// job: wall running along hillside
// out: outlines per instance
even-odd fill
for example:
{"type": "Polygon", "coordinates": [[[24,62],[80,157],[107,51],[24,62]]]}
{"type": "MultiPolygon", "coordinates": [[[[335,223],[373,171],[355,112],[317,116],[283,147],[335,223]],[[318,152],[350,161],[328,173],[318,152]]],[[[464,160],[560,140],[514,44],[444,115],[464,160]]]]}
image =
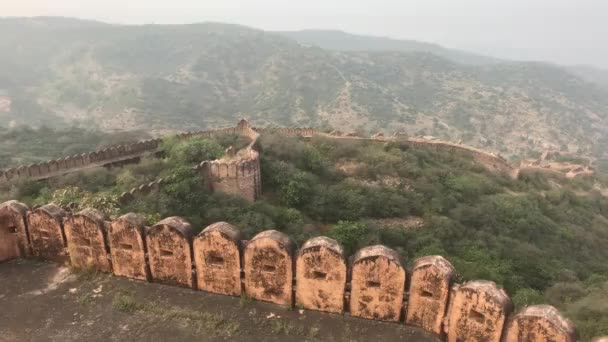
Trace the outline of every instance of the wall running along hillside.
{"type": "Polygon", "coordinates": [[[161,139],[152,139],[131,144],[114,146],[90,153],[86,153],[40,163],[23,166],[0,171],[0,184],[14,182],[25,179],[35,179],[33,180],[45,179],[83,170],[103,166],[130,162],[139,160],[144,154],[156,151],[160,145],[161,139]]]}
{"type": "MultiPolygon", "coordinates": [[[[156,152],[160,147],[163,139],[151,139],[130,144],[113,146],[96,151],[35,164],[0,170],[0,184],[14,182],[25,179],[32,179],[37,180],[55,177],[70,173],[77,172],[87,169],[136,161],[146,154],[156,152]]],[[[252,131],[245,120],[246,128],[239,127],[235,127],[204,131],[181,133],[176,136],[180,139],[188,139],[194,137],[211,137],[228,134],[240,134],[248,136],[253,135],[247,131],[252,131]]]]}
{"type": "MultiPolygon", "coordinates": [[[[188,139],[192,137],[210,137],[227,134],[238,134],[249,137],[253,142],[237,153],[235,158],[224,158],[212,161],[202,161],[197,167],[203,177],[211,177],[211,188],[232,193],[239,193],[249,200],[255,200],[261,189],[259,163],[259,154],[252,147],[261,134],[276,133],[288,136],[299,136],[303,137],[322,136],[339,139],[371,140],[380,141],[401,141],[413,148],[426,148],[460,153],[468,155],[491,171],[505,174],[513,178],[517,178],[519,174],[519,168],[513,166],[500,156],[471,147],[438,140],[432,140],[417,138],[401,139],[397,137],[385,138],[383,134],[377,134],[370,138],[365,138],[350,134],[345,136],[333,134],[326,134],[310,128],[253,128],[246,120],[242,120],[234,127],[204,131],[182,133],[176,136],[181,139],[188,139]]],[[[162,139],[152,139],[131,144],[115,146],[92,152],[25,166],[21,166],[0,171],[0,184],[11,183],[26,179],[41,180],[92,168],[140,161],[141,157],[149,153],[157,152],[162,143],[162,139]]],[[[155,182],[143,185],[123,194],[122,198],[127,201],[134,195],[151,191],[156,188],[163,181],[159,179],[155,182]]]]}
{"type": "Polygon", "coordinates": [[[235,133],[250,139],[250,143],[244,148],[239,151],[234,151],[231,146],[221,159],[212,161],[204,161],[199,164],[197,168],[204,180],[209,180],[210,191],[239,195],[249,201],[253,202],[261,195],[261,172],[260,167],[259,152],[253,149],[260,135],[252,128],[246,120],[241,120],[237,125],[235,129],[235,133]]]}
{"type": "Polygon", "coordinates": [[[264,231],[248,241],[242,241],[239,229],[225,222],[214,223],[194,237],[192,225],[180,217],[168,217],[149,228],[145,227],[141,216],[130,213],[110,222],[96,209],[88,209],[72,214],[50,204],[32,211],[22,203],[11,201],[0,204],[0,261],[31,256],[47,260],[67,260],[76,268],[91,268],[134,279],[171,284],[226,295],[245,295],[254,299],[290,306],[298,305],[306,309],[337,313],[349,312],[351,316],[406,324],[419,327],[447,341],[509,342],[552,341],[572,342],[577,340],[575,327],[552,306],[540,305],[527,307],[513,314],[513,305],[508,295],[493,282],[480,280],[456,284],[456,271],[449,261],[440,256],[425,256],[414,261],[412,269],[406,269],[395,251],[380,245],[363,248],[348,260],[340,243],[326,237],[317,237],[309,240],[298,249],[288,236],[278,231],[264,231]]]}
{"type": "MultiPolygon", "coordinates": [[[[259,153],[252,148],[259,136],[263,134],[276,133],[288,136],[298,136],[305,137],[322,136],[338,139],[369,140],[389,142],[398,141],[406,144],[412,148],[420,148],[457,153],[469,156],[492,172],[499,173],[517,179],[521,173],[539,172],[560,176],[564,176],[558,171],[523,163],[518,166],[514,166],[501,156],[472,147],[445,141],[420,138],[400,138],[398,134],[392,137],[385,137],[381,132],[369,138],[360,137],[355,134],[342,135],[339,131],[327,134],[308,128],[254,128],[245,120],[241,120],[235,127],[204,131],[182,133],[177,136],[181,139],[187,139],[193,137],[210,137],[226,134],[239,134],[250,138],[252,143],[237,153],[235,158],[224,158],[212,161],[203,161],[196,167],[204,178],[211,179],[210,190],[239,194],[252,202],[257,198],[261,190],[259,162],[259,153]]],[[[114,146],[93,152],[0,171],[0,184],[14,182],[25,179],[46,179],[91,168],[135,162],[139,161],[144,154],[157,152],[163,139],[152,139],[131,144],[114,146]]],[[[160,179],[148,184],[144,184],[121,195],[121,201],[128,201],[137,195],[156,190],[164,180],[160,179]]],[[[571,171],[564,175],[569,179],[594,173],[588,168],[582,171],[571,171]]]]}
{"type": "MultiPolygon", "coordinates": [[[[231,147],[227,149],[225,154],[221,159],[204,161],[194,167],[200,175],[204,183],[209,186],[209,191],[227,193],[240,196],[251,202],[255,201],[261,194],[261,175],[259,153],[253,149],[260,135],[245,120],[241,120],[236,127],[232,128],[181,135],[179,137],[185,139],[194,136],[210,137],[225,134],[236,134],[250,138],[250,143],[243,149],[236,151],[231,147]]],[[[127,203],[140,196],[153,192],[158,191],[163,184],[170,180],[161,178],[155,181],[141,185],[121,194],[119,200],[122,204],[127,203]]]]}

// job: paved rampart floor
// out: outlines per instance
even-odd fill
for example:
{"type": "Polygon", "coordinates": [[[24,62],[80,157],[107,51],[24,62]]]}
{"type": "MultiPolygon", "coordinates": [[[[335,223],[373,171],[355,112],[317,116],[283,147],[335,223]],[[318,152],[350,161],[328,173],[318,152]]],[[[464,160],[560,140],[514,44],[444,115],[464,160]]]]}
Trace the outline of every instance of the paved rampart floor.
{"type": "Polygon", "coordinates": [[[438,340],[417,329],[399,324],[377,322],[336,315],[285,308],[276,305],[256,302],[242,298],[216,295],[188,289],[130,280],[109,275],[86,272],[73,273],[68,269],[53,264],[18,260],[0,264],[0,341],[188,341],[410,341],[430,342],[438,340]]]}

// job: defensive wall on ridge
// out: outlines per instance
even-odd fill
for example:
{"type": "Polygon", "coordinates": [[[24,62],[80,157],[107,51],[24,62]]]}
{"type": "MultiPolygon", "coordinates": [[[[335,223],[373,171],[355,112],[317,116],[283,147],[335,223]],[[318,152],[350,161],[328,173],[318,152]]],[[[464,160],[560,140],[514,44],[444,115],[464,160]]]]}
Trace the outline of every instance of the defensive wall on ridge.
{"type": "Polygon", "coordinates": [[[528,306],[517,312],[513,312],[513,304],[505,291],[490,281],[476,280],[456,284],[457,272],[450,262],[441,256],[427,256],[414,260],[411,268],[406,268],[401,257],[392,249],[379,245],[362,248],[349,258],[344,253],[343,247],[336,241],[326,237],[314,237],[298,248],[286,234],[273,230],[261,232],[248,241],[243,240],[238,228],[226,222],[214,223],[195,236],[191,224],[179,217],[166,218],[148,228],[140,215],[130,213],[110,222],[96,209],[86,209],[74,214],[49,203],[32,211],[23,203],[11,201],[0,204],[0,262],[15,258],[34,258],[57,261],[65,260],[74,268],[90,268],[134,279],[176,285],[223,295],[244,296],[290,307],[296,305],[306,309],[415,326],[434,334],[446,341],[508,342],[577,341],[576,328],[551,305],[528,306]]]}
{"type": "MultiPolygon", "coordinates": [[[[120,164],[126,162],[137,160],[146,154],[157,152],[161,145],[163,139],[151,139],[130,144],[112,146],[96,151],[67,157],[29,165],[25,165],[0,171],[0,184],[13,182],[25,179],[32,179],[37,180],[50,178],[73,172],[76,172],[91,168],[120,164]]],[[[225,128],[212,130],[181,133],[176,136],[180,139],[186,139],[194,137],[210,137],[228,134],[241,134],[242,130],[238,127],[225,128]]]]}
{"type": "MultiPolygon", "coordinates": [[[[235,128],[224,129],[215,131],[209,131],[192,134],[183,134],[178,137],[185,139],[194,136],[209,137],[224,134],[237,134],[249,138],[250,142],[247,146],[237,152],[231,147],[227,149],[222,159],[203,161],[193,168],[200,174],[203,181],[208,187],[208,191],[227,193],[238,195],[252,202],[256,200],[261,194],[261,175],[259,153],[253,147],[260,135],[251,128],[246,120],[241,120],[235,128]]],[[[169,180],[168,177],[158,179],[152,182],[141,185],[121,194],[119,198],[121,203],[126,203],[140,196],[159,190],[161,186],[169,180]]]]}
{"type": "MultiPolygon", "coordinates": [[[[413,148],[423,148],[460,153],[471,156],[475,160],[493,172],[499,172],[516,179],[519,174],[519,168],[512,165],[501,156],[468,146],[437,140],[432,140],[417,138],[400,139],[396,137],[387,138],[382,134],[377,134],[370,138],[359,137],[353,134],[345,135],[336,135],[323,133],[311,128],[252,128],[246,120],[242,120],[234,127],[203,131],[181,133],[176,136],[180,139],[187,139],[193,137],[210,137],[227,134],[237,134],[249,137],[252,142],[249,146],[237,152],[233,158],[226,156],[222,159],[211,161],[202,161],[197,167],[203,177],[211,177],[210,190],[216,189],[233,193],[240,193],[250,200],[255,200],[261,189],[259,163],[259,153],[252,148],[260,135],[274,133],[289,136],[299,136],[304,137],[323,136],[331,138],[342,139],[386,141],[400,141],[407,144],[413,148]]],[[[35,164],[7,169],[0,172],[0,184],[13,182],[25,179],[41,180],[92,168],[138,161],[145,154],[158,152],[163,139],[151,139],[131,144],[113,146],[96,151],[35,164]]],[[[158,184],[151,183],[142,185],[124,194],[125,201],[131,196],[155,189],[158,184]]],[[[155,183],[163,183],[159,178],[155,183]]]]}
{"type": "Polygon", "coordinates": [[[59,176],[67,173],[79,171],[90,168],[98,167],[136,160],[146,153],[156,151],[160,145],[161,139],[152,139],[126,145],[118,145],[93,152],[70,156],[65,158],[52,160],[45,162],[12,168],[0,171],[0,183],[14,182],[23,179],[44,179],[59,176]]]}
{"type": "Polygon", "coordinates": [[[211,191],[240,195],[244,198],[252,202],[256,200],[261,194],[261,172],[260,167],[259,152],[253,148],[259,138],[260,134],[253,129],[246,120],[241,120],[237,125],[235,129],[235,133],[250,139],[250,143],[244,148],[236,152],[231,146],[220,160],[202,161],[197,167],[203,179],[207,180],[211,191]]]}

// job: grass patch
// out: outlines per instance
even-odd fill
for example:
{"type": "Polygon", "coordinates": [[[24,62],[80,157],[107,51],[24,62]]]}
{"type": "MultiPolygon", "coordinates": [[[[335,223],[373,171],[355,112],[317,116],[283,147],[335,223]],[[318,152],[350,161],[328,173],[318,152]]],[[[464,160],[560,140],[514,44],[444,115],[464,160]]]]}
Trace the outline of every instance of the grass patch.
{"type": "Polygon", "coordinates": [[[139,309],[140,305],[136,301],[132,294],[128,293],[119,293],[115,295],[115,296],[111,305],[116,309],[123,312],[133,312],[139,309]]]}
{"type": "Polygon", "coordinates": [[[156,302],[142,303],[137,301],[134,296],[130,293],[121,292],[116,294],[113,300],[112,304],[114,308],[122,312],[131,313],[140,313],[154,316],[164,320],[188,321],[199,330],[203,330],[211,335],[232,336],[238,332],[240,326],[238,322],[227,319],[221,314],[202,312],[182,308],[174,306],[172,307],[166,307],[156,302]]]}
{"type": "Polygon", "coordinates": [[[254,301],[243,292],[241,295],[239,302],[239,304],[240,308],[244,308],[250,305],[250,304],[254,301]]]}
{"type": "Polygon", "coordinates": [[[77,302],[82,305],[87,305],[92,304],[94,300],[91,294],[86,293],[77,298],[77,302]]]}
{"type": "Polygon", "coordinates": [[[270,324],[271,331],[275,334],[296,335],[304,335],[304,328],[295,326],[293,323],[287,321],[279,320],[273,320],[270,324]]]}
{"type": "Polygon", "coordinates": [[[315,325],[311,327],[310,326],[308,333],[308,337],[313,338],[317,338],[320,332],[320,327],[319,327],[315,325]]]}
{"type": "Polygon", "coordinates": [[[72,273],[76,275],[78,281],[85,282],[90,282],[96,279],[100,274],[100,273],[96,268],[92,267],[87,267],[89,268],[72,268],[72,273]]]}

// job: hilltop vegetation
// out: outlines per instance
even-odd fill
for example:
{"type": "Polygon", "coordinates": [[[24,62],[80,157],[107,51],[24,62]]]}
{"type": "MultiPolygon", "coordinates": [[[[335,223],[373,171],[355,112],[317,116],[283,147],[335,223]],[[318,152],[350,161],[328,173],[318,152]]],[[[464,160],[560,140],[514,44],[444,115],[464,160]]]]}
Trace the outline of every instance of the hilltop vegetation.
{"type": "Polygon", "coordinates": [[[10,111],[0,114],[0,122],[59,125],[75,121],[101,129],[183,130],[225,126],[244,116],[261,125],[334,127],[343,131],[356,130],[374,133],[378,130],[403,131],[411,135],[431,135],[488,149],[515,159],[546,148],[571,151],[601,156],[608,138],[608,92],[558,67],[540,63],[487,63],[470,58],[466,64],[457,63],[452,51],[422,44],[409,46],[406,42],[383,42],[374,50],[368,38],[362,37],[364,50],[350,48],[334,51],[303,45],[281,34],[222,24],[120,26],[55,18],[0,19],[0,64],[0,95],[11,99],[10,111]]]}
{"type": "Polygon", "coordinates": [[[400,40],[382,37],[349,34],[345,32],[332,30],[303,30],[299,31],[295,31],[277,32],[280,34],[306,45],[316,46],[326,50],[349,51],[370,51],[427,52],[457,63],[475,65],[481,65],[492,64],[502,62],[498,59],[474,54],[458,50],[445,48],[436,44],[410,40],[400,40]]]}
{"type": "Polygon", "coordinates": [[[405,144],[368,141],[350,141],[317,137],[310,140],[264,135],[257,146],[261,153],[263,194],[262,199],[252,204],[237,197],[209,193],[191,166],[200,159],[217,158],[226,146],[244,144],[234,136],[184,141],[169,140],[164,144],[165,155],[162,159],[148,158],[139,164],[111,170],[101,169],[40,182],[25,182],[3,190],[2,199],[15,198],[33,205],[52,201],[78,209],[92,205],[114,217],[130,211],[145,214],[150,225],[163,217],[178,215],[187,218],[198,231],[216,221],[227,221],[239,227],[248,239],[262,230],[275,229],[286,232],[300,244],[311,236],[327,235],[342,241],[349,254],[366,245],[381,243],[397,250],[408,266],[418,256],[440,254],[448,258],[461,274],[459,280],[490,279],[504,285],[518,306],[548,302],[559,307],[578,324],[583,339],[607,333],[608,303],[605,299],[608,288],[608,253],[605,247],[608,243],[608,199],[593,187],[598,183],[606,184],[606,177],[600,173],[593,178],[570,180],[548,178],[541,174],[514,180],[490,173],[470,159],[456,154],[409,149],[405,144]],[[142,196],[125,205],[118,204],[117,195],[131,187],[170,175],[174,177],[157,192],[142,196]],[[422,221],[423,225],[410,225],[411,221],[422,221]]]}

